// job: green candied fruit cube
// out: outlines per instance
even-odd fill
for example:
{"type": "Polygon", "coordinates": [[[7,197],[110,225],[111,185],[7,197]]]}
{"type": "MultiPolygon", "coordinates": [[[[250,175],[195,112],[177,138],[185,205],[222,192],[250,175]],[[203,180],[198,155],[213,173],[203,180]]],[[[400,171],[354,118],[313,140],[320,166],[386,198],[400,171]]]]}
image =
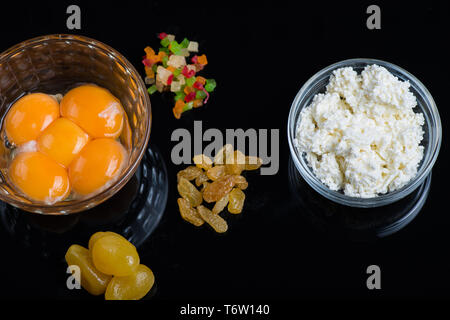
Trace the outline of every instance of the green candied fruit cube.
{"type": "Polygon", "coordinates": [[[184,81],[186,81],[186,85],[190,87],[192,87],[196,80],[196,78],[194,77],[190,77],[192,78],[188,78],[184,81]]]}
{"type": "Polygon", "coordinates": [[[180,42],[181,48],[187,48],[189,44],[189,40],[186,38],[185,37],[181,43],[180,42]]]}
{"type": "Polygon", "coordinates": [[[153,85],[148,88],[148,92],[151,96],[155,91],[156,93],[157,89],[156,85],[153,85]]]}
{"type": "Polygon", "coordinates": [[[181,68],[177,68],[179,69],[175,69],[173,72],[174,77],[178,77],[181,73],[182,72],[181,68]]]}
{"type": "Polygon", "coordinates": [[[213,79],[207,79],[206,82],[205,88],[207,92],[212,92],[216,87],[216,81],[213,79]]]}
{"type": "Polygon", "coordinates": [[[170,53],[170,52],[168,48],[166,47],[162,47],[164,48],[160,48],[159,51],[160,52],[165,52],[168,56],[170,53]]]}
{"type": "Polygon", "coordinates": [[[184,100],[185,96],[184,92],[183,91],[180,91],[176,92],[176,93],[174,98],[176,102],[177,101],[181,99],[184,100]]]}
{"type": "Polygon", "coordinates": [[[207,95],[206,94],[204,91],[200,90],[199,89],[196,93],[196,99],[205,99],[207,95]]]}
{"type": "Polygon", "coordinates": [[[173,54],[178,55],[179,55],[181,49],[182,49],[180,44],[176,41],[175,40],[170,43],[170,50],[173,54]]]}
{"type": "Polygon", "coordinates": [[[192,101],[190,102],[185,104],[184,109],[183,107],[183,112],[189,110],[191,110],[193,107],[193,103],[192,101]]]}
{"type": "Polygon", "coordinates": [[[167,47],[170,43],[170,39],[169,41],[168,37],[166,37],[160,41],[160,43],[163,47],[167,47]]]}
{"type": "Polygon", "coordinates": [[[166,69],[168,65],[167,63],[169,58],[167,57],[169,56],[164,56],[162,59],[162,60],[163,65],[166,69]]]}

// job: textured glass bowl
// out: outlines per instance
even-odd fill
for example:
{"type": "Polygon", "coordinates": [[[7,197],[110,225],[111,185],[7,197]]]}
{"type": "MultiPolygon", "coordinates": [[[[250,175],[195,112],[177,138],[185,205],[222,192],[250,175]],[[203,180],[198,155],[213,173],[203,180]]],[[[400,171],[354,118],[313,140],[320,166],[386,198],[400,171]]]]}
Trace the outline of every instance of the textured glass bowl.
{"type": "Polygon", "coordinates": [[[0,162],[2,173],[0,177],[0,200],[27,211],[45,214],[67,214],[82,211],[93,207],[108,199],[124,186],[134,174],[146,149],[150,135],[151,123],[151,107],[149,97],[144,83],[135,68],[118,52],[112,48],[98,41],[81,36],[71,35],[49,35],[28,40],[20,43],[0,54],[0,117],[2,122],[11,104],[19,97],[29,92],[42,92],[50,94],[64,93],[72,86],[82,83],[94,83],[111,91],[121,102],[127,114],[129,126],[124,126],[123,142],[129,153],[129,163],[115,183],[100,193],[88,199],[63,201],[50,206],[34,203],[15,192],[13,187],[9,185],[5,176],[4,161],[0,162]]]}
{"type": "Polygon", "coordinates": [[[288,140],[292,158],[297,169],[303,178],[312,188],[325,197],[333,201],[347,206],[368,208],[386,205],[402,199],[416,189],[430,173],[439,153],[442,136],[441,120],[435,103],[431,95],[424,85],[415,77],[404,69],[390,63],[380,60],[359,58],[341,61],[323,69],[316,74],[305,83],[298,93],[293,102],[290,111],[288,121],[288,140]],[[360,198],[347,196],[341,191],[332,191],[316,177],[306,160],[305,155],[298,151],[294,143],[296,132],[301,110],[309,105],[316,94],[325,92],[330,76],[335,69],[346,67],[352,67],[358,74],[368,65],[376,64],[384,67],[402,81],[409,81],[411,85],[410,89],[416,97],[418,104],[414,111],[422,113],[425,119],[424,129],[424,137],[421,144],[424,148],[424,157],[420,163],[416,176],[406,185],[400,189],[371,198],[360,198]]]}

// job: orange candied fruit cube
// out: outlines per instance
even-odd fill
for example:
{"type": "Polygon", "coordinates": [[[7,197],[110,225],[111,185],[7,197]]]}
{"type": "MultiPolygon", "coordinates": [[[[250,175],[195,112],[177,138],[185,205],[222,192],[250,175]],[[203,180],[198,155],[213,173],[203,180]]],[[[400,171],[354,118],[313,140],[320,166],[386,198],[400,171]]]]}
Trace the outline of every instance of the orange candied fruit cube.
{"type": "Polygon", "coordinates": [[[148,66],[145,66],[145,70],[146,76],[150,78],[154,78],[154,72],[152,68],[148,66]]]}
{"type": "Polygon", "coordinates": [[[173,73],[175,69],[173,66],[168,66],[166,69],[173,73]]]}
{"type": "Polygon", "coordinates": [[[184,90],[183,90],[186,95],[188,95],[190,93],[195,91],[195,90],[194,88],[189,86],[185,86],[184,90]]]}
{"type": "Polygon", "coordinates": [[[183,102],[180,98],[176,103],[173,109],[173,112],[176,119],[180,119],[182,113],[185,105],[184,100],[183,102]]]}
{"type": "Polygon", "coordinates": [[[199,107],[203,105],[203,101],[200,99],[197,99],[193,100],[193,107],[195,108],[199,107]]]}
{"type": "Polygon", "coordinates": [[[147,46],[144,50],[147,56],[147,58],[149,58],[154,55],[155,55],[155,53],[153,49],[151,47],[147,46]]]}
{"type": "Polygon", "coordinates": [[[202,84],[203,85],[205,85],[206,81],[206,78],[205,78],[201,76],[197,76],[196,79],[196,81],[202,84]]]}
{"type": "Polygon", "coordinates": [[[199,64],[203,65],[207,65],[208,63],[207,59],[205,54],[204,54],[200,56],[198,56],[198,60],[197,60],[199,64]]]}

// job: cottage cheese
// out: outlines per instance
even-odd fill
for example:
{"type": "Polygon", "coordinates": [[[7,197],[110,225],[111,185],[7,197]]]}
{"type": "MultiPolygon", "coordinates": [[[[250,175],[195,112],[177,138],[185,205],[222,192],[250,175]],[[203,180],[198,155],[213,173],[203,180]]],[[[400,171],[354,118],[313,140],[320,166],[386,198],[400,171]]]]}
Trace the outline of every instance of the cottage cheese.
{"type": "Polygon", "coordinates": [[[417,104],[416,98],[409,89],[410,84],[400,80],[383,67],[376,65],[369,65],[359,75],[350,67],[334,70],[324,94],[317,94],[310,105],[301,111],[299,123],[297,124],[295,144],[299,151],[306,154],[306,159],[316,176],[332,190],[342,190],[347,196],[369,198],[398,189],[406,184],[416,175],[418,166],[423,156],[424,147],[420,145],[424,133],[422,129],[424,122],[423,114],[414,112],[413,109],[417,104]]]}

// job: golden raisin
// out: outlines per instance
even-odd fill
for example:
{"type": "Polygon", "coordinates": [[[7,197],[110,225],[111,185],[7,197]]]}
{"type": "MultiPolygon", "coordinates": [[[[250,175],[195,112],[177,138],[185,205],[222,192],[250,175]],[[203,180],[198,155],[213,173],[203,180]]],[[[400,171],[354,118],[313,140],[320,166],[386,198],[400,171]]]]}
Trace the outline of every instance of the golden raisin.
{"type": "Polygon", "coordinates": [[[195,185],[199,187],[199,186],[203,185],[203,183],[208,181],[209,179],[205,172],[202,171],[202,174],[198,176],[195,180],[195,185]]]}
{"type": "Polygon", "coordinates": [[[155,280],[154,274],[147,266],[140,264],[137,268],[136,272],[128,276],[120,277],[115,276],[109,283],[106,290],[105,296],[105,300],[139,300],[143,298],[150,291],[154,284],[155,280]]]}
{"type": "Polygon", "coordinates": [[[106,274],[118,276],[127,276],[133,274],[136,270],[140,262],[139,256],[135,247],[135,246],[125,239],[114,235],[107,235],[100,238],[94,243],[92,250],[92,257],[95,267],[102,272],[106,274]]]}
{"type": "Polygon", "coordinates": [[[243,153],[238,150],[235,150],[233,154],[229,155],[229,156],[226,160],[226,170],[227,174],[234,175],[240,175],[245,168],[245,156],[243,153]]]}
{"type": "Polygon", "coordinates": [[[260,168],[262,164],[263,163],[261,158],[253,156],[246,156],[245,159],[245,170],[256,170],[260,168]]]}
{"type": "Polygon", "coordinates": [[[226,175],[211,183],[204,189],[203,194],[203,199],[209,203],[218,201],[231,191],[234,185],[234,180],[233,176],[226,175]]]}
{"type": "Polygon", "coordinates": [[[196,187],[186,179],[181,177],[179,182],[177,186],[179,194],[184,198],[189,201],[192,207],[195,207],[201,204],[202,200],[202,195],[200,191],[198,191],[196,187]]]}
{"type": "Polygon", "coordinates": [[[203,173],[202,169],[196,166],[190,166],[185,169],[178,172],[177,177],[177,181],[179,181],[181,177],[182,177],[190,181],[195,179],[203,173]]]}
{"type": "Polygon", "coordinates": [[[204,221],[200,216],[197,211],[193,208],[191,206],[189,201],[183,198],[178,198],[177,202],[178,204],[180,213],[183,219],[188,222],[196,226],[200,226],[203,225],[204,221]]]}
{"type": "Polygon", "coordinates": [[[214,164],[218,165],[222,165],[225,164],[226,160],[233,152],[233,146],[230,144],[226,144],[218,151],[214,158],[214,164]]]}
{"type": "Polygon", "coordinates": [[[69,247],[64,258],[69,266],[74,265],[78,266],[80,268],[81,286],[92,295],[99,295],[104,293],[110,280],[111,280],[111,276],[103,273],[96,269],[89,254],[89,250],[81,246],[77,245],[73,245],[69,247]]]}
{"type": "Polygon", "coordinates": [[[199,154],[201,155],[195,155],[193,158],[193,160],[197,167],[207,170],[211,168],[212,166],[212,160],[208,157],[203,154],[199,154]]]}
{"type": "Polygon", "coordinates": [[[207,170],[206,174],[208,178],[214,181],[221,177],[225,175],[225,166],[223,165],[217,165],[207,170]]]}
{"type": "Polygon", "coordinates": [[[234,188],[230,193],[229,195],[228,210],[230,213],[237,214],[241,213],[242,211],[245,199],[245,195],[243,191],[242,190],[238,188],[234,188]]]}
{"type": "Polygon", "coordinates": [[[243,190],[247,189],[248,185],[246,178],[240,175],[235,175],[234,177],[233,175],[235,185],[242,190],[243,190]]]}
{"type": "Polygon", "coordinates": [[[197,207],[197,210],[200,215],[204,221],[208,223],[215,231],[219,233],[223,233],[227,231],[228,227],[227,222],[221,217],[217,214],[213,214],[209,209],[201,205],[197,207]]]}
{"type": "Polygon", "coordinates": [[[214,214],[218,214],[223,211],[223,209],[227,206],[229,199],[229,194],[226,194],[223,198],[216,202],[212,210],[213,215],[214,214]]]}

